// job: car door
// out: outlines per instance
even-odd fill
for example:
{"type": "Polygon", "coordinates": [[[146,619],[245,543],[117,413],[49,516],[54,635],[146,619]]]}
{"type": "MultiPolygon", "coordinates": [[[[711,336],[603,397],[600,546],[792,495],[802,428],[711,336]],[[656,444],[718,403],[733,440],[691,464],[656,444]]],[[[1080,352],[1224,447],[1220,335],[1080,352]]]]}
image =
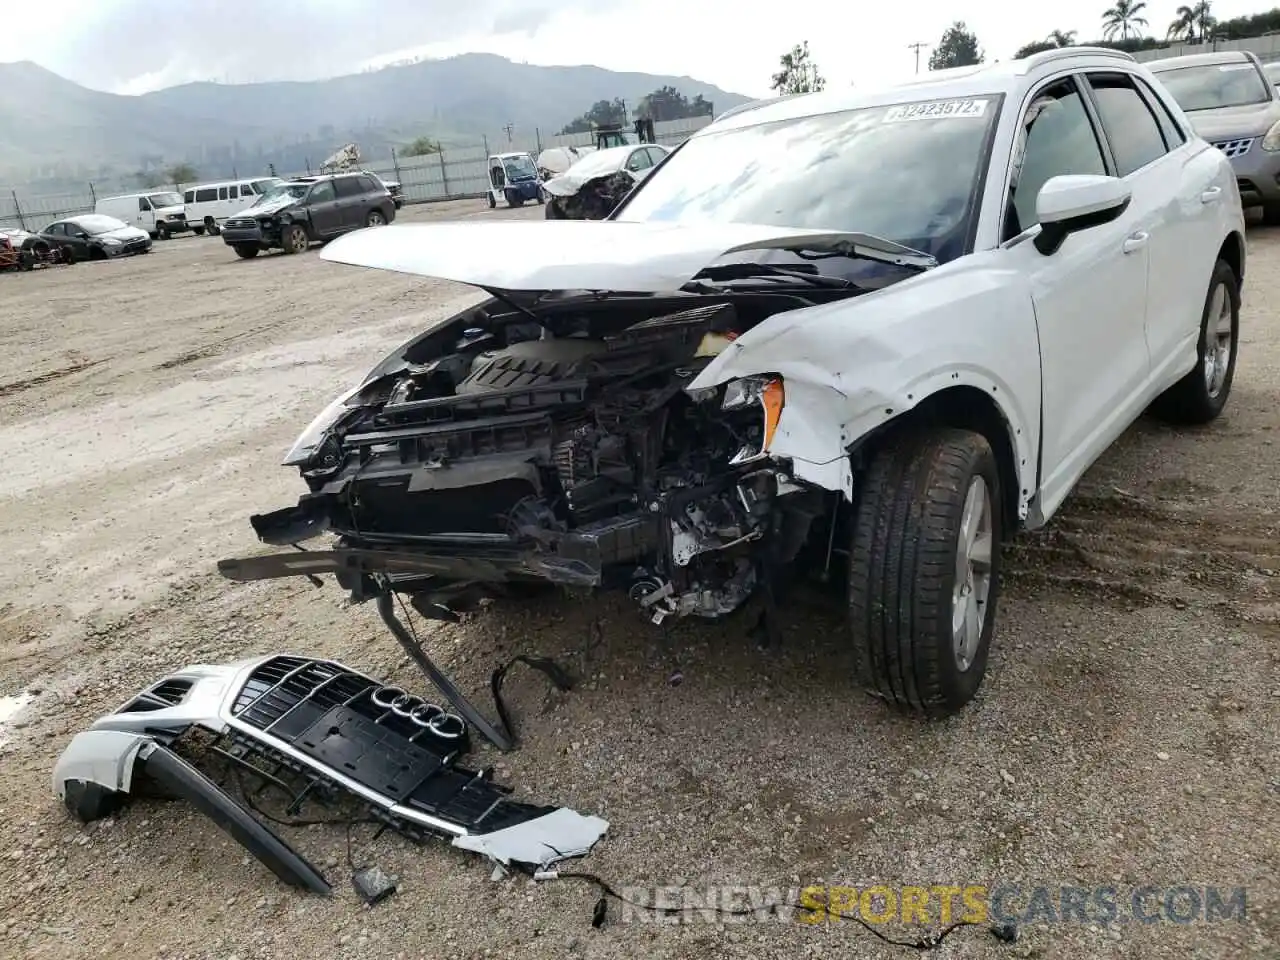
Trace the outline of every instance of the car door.
{"type": "Polygon", "coordinates": [[[1147,335],[1154,377],[1162,383],[1188,363],[1196,351],[1205,296],[1223,237],[1221,226],[1224,205],[1231,203],[1233,171],[1224,168],[1221,152],[1188,135],[1155,90],[1142,77],[1132,77],[1135,86],[1158,125],[1170,156],[1163,171],[1168,181],[1162,187],[1167,200],[1167,229],[1153,235],[1147,321],[1147,335]]]}
{"type": "Polygon", "coordinates": [[[316,236],[321,238],[335,235],[343,231],[342,214],[338,204],[333,181],[327,180],[313,185],[307,196],[306,206],[316,236]]]}
{"type": "Polygon", "coordinates": [[[90,255],[91,245],[86,232],[76,223],[72,221],[63,221],[50,226],[46,231],[57,239],[59,243],[65,242],[73,251],[77,259],[84,259],[90,255]]]}
{"type": "Polygon", "coordinates": [[[1038,251],[1028,231],[1037,225],[1036,200],[1042,186],[1053,177],[1063,175],[1115,175],[1115,166],[1085,88],[1071,76],[1047,81],[1023,102],[1006,191],[1003,238],[1009,267],[1027,278],[1035,309],[1041,351],[1043,423],[1041,461],[1042,508],[1051,513],[1087,466],[1129,421],[1134,396],[1149,374],[1149,360],[1144,330],[1149,251],[1140,223],[1144,215],[1131,204],[1117,219],[1069,235],[1060,248],[1048,256],[1038,251]]]}
{"type": "Polygon", "coordinates": [[[367,200],[356,176],[337,177],[333,182],[336,193],[340,224],[343,230],[356,229],[363,226],[366,214],[367,200]]]}

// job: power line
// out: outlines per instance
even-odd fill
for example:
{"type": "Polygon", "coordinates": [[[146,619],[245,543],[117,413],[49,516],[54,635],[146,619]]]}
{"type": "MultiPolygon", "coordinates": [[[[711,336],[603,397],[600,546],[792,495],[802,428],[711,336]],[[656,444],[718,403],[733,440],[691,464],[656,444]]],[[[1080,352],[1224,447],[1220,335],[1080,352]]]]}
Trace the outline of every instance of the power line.
{"type": "Polygon", "coordinates": [[[920,73],[920,50],[929,45],[924,42],[919,40],[911,44],[906,45],[906,49],[915,51],[915,72],[920,73]]]}

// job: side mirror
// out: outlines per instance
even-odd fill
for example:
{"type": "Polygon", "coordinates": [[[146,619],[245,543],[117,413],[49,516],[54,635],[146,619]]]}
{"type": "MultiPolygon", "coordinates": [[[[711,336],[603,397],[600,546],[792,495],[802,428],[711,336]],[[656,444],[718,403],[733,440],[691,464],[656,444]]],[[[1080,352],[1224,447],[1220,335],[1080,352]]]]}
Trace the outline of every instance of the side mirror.
{"type": "Polygon", "coordinates": [[[1051,255],[1059,249],[1069,234],[1111,222],[1123,213],[1131,199],[1131,191],[1128,185],[1118,178],[1098,175],[1063,175],[1050,178],[1043,186],[1037,196],[1036,211],[1041,230],[1034,239],[1035,246],[1043,255],[1051,255]]]}

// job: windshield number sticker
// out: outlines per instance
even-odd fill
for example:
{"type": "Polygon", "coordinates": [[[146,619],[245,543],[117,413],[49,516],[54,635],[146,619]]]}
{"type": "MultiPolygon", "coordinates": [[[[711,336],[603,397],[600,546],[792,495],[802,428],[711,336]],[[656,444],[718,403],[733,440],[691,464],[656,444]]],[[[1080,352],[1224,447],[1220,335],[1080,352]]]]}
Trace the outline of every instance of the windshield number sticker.
{"type": "Polygon", "coordinates": [[[985,114],[988,100],[983,99],[960,99],[890,106],[883,119],[884,122],[901,122],[919,120],[958,118],[982,118],[985,114]]]}

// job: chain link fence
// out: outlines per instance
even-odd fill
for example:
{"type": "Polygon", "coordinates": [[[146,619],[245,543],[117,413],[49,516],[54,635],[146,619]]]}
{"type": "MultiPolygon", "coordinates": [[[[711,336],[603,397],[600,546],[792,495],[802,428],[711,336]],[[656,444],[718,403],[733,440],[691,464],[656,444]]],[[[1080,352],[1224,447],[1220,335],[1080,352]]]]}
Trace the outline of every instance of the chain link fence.
{"type": "MultiPolygon", "coordinates": [[[[383,178],[400,181],[405,202],[410,204],[483,197],[488,185],[487,159],[490,153],[528,151],[535,157],[546,147],[592,145],[594,141],[592,133],[580,133],[544,139],[536,135],[533,142],[522,141],[519,137],[490,139],[468,146],[449,147],[436,154],[408,157],[392,153],[382,159],[364,158],[362,166],[383,178]]],[[[92,212],[98,197],[140,191],[141,187],[107,191],[87,182],[83,191],[63,194],[44,194],[16,189],[0,189],[0,228],[14,227],[35,231],[60,218],[92,212]]],[[[711,122],[711,116],[655,123],[655,139],[664,145],[675,146],[696,130],[711,122]]],[[[192,184],[170,184],[146,189],[156,191],[188,189],[192,184]]],[[[270,171],[240,171],[240,177],[266,176],[270,171]]],[[[306,170],[278,174],[282,176],[302,176],[316,171],[306,170]]]]}

